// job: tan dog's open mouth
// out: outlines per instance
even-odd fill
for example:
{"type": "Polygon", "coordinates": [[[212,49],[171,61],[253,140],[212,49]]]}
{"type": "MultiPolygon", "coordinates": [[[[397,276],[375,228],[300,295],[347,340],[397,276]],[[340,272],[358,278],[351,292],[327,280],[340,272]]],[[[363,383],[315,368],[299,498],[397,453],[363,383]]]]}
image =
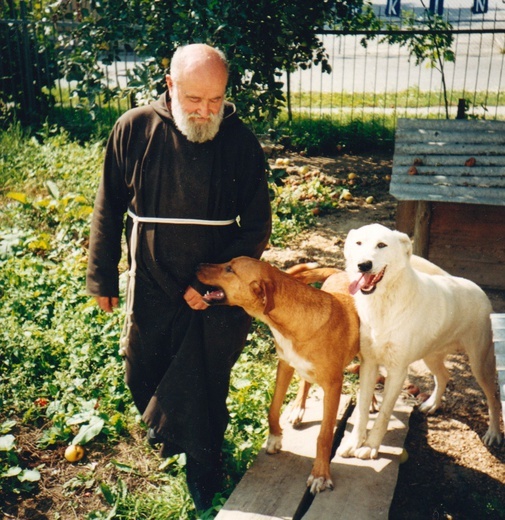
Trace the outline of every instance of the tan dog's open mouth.
{"type": "Polygon", "coordinates": [[[207,291],[202,297],[205,303],[209,305],[220,304],[224,304],[226,301],[226,295],[223,289],[216,287],[211,290],[207,291]]]}
{"type": "Polygon", "coordinates": [[[352,281],[349,287],[349,292],[353,295],[360,291],[364,294],[370,294],[374,292],[378,283],[382,280],[386,269],[385,266],[380,272],[376,274],[370,273],[362,273],[360,277],[356,280],[352,281]]]}

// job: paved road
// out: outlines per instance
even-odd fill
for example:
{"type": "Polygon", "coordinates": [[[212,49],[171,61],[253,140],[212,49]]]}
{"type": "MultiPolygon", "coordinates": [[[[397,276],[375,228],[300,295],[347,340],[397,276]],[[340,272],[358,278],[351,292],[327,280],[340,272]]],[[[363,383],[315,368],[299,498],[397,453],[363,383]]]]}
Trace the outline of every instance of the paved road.
{"type": "MultiPolygon", "coordinates": [[[[366,49],[361,46],[357,36],[338,37],[329,35],[324,37],[324,45],[329,54],[333,73],[329,74],[322,73],[320,67],[294,73],[291,79],[292,91],[314,91],[379,92],[400,91],[412,87],[417,87],[422,91],[439,90],[441,86],[441,74],[426,62],[416,66],[415,59],[410,59],[408,51],[396,45],[380,44],[371,41],[366,49]]],[[[454,63],[446,62],[445,67],[445,75],[449,90],[480,91],[493,91],[505,90],[505,72],[504,35],[459,35],[455,41],[456,59],[454,63]]]]}

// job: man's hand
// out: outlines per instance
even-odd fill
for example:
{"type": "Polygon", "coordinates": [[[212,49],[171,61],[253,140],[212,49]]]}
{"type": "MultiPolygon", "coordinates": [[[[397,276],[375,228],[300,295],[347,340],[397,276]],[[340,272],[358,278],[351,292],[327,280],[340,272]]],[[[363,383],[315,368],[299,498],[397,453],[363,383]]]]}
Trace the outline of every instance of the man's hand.
{"type": "Polygon", "coordinates": [[[109,313],[113,311],[114,309],[118,307],[119,303],[119,297],[97,296],[95,299],[102,310],[109,313]]]}
{"type": "Polygon", "coordinates": [[[184,298],[188,305],[194,310],[204,310],[208,308],[208,304],[204,302],[202,297],[192,286],[188,286],[184,295],[184,298]]]}

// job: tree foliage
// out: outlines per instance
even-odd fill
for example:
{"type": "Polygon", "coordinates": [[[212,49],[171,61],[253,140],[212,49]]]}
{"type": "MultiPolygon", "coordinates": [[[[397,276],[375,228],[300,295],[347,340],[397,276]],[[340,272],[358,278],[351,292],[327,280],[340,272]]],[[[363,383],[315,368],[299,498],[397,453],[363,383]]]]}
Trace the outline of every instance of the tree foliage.
{"type": "MultiPolygon", "coordinates": [[[[202,42],[217,46],[227,54],[230,62],[229,97],[236,103],[241,114],[257,121],[274,120],[289,100],[289,73],[317,65],[325,72],[330,72],[329,57],[321,39],[323,29],[340,29],[346,32],[361,28],[371,31],[362,41],[364,46],[384,25],[365,0],[316,0],[297,2],[290,0],[229,0],[225,2],[218,0],[109,0],[105,2],[94,0],[42,0],[32,3],[10,0],[0,6],[1,17],[13,18],[16,13],[24,13],[24,24],[1,24],[0,29],[0,50],[5,58],[0,66],[4,92],[3,101],[11,101],[42,113],[39,107],[58,76],[65,78],[71,86],[73,98],[93,115],[102,102],[128,97],[135,105],[149,102],[165,89],[165,77],[174,50],[183,43],[202,42]],[[110,65],[127,58],[137,60],[134,68],[129,67],[126,88],[109,78],[103,65],[110,65]],[[35,87],[35,103],[28,96],[31,85],[35,87]],[[9,47],[8,41],[13,39],[15,31],[19,44],[9,47]],[[41,53],[47,52],[45,61],[36,59],[41,53]],[[10,56],[8,49],[14,49],[18,54],[10,56]],[[33,62],[33,69],[26,65],[33,62]]],[[[441,72],[447,105],[443,62],[453,61],[451,26],[440,17],[432,14],[425,7],[425,15],[421,20],[404,11],[401,29],[387,22],[384,27],[395,30],[381,40],[407,47],[417,64],[426,60],[441,72]]]]}
{"type": "Polygon", "coordinates": [[[254,2],[235,0],[224,2],[220,0],[160,0],[156,2],[149,0],[112,0],[108,2],[90,1],[85,9],[85,2],[76,3],[75,8],[69,0],[61,0],[46,6],[42,17],[57,24],[70,18],[77,23],[73,30],[60,35],[60,45],[68,50],[61,64],[67,79],[77,81],[76,94],[93,108],[99,92],[109,96],[119,95],[119,91],[105,84],[104,72],[99,68],[99,61],[109,63],[120,59],[119,49],[133,50],[140,60],[128,82],[128,92],[139,103],[148,101],[164,90],[164,76],[175,48],[181,44],[201,42],[217,46],[225,52],[230,61],[229,95],[237,104],[241,113],[259,119],[274,119],[286,102],[282,74],[321,63],[323,71],[329,71],[328,55],[318,34],[324,27],[333,26],[337,20],[344,19],[362,5],[363,0],[312,0],[308,2],[294,2],[290,0],[258,0],[254,2]]]}

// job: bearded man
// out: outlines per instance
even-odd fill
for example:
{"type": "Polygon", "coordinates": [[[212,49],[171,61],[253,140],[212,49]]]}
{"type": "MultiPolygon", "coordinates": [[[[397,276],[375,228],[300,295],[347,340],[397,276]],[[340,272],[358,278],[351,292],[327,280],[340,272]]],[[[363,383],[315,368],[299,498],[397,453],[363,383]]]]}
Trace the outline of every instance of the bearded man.
{"type": "Polygon", "coordinates": [[[119,303],[118,267],[121,257],[121,241],[125,218],[129,266],[125,325],[120,346],[125,357],[126,379],[135,403],[149,429],[148,436],[151,443],[161,442],[163,457],[185,452],[188,487],[198,510],[209,508],[221,482],[221,450],[228,419],[226,403],[231,370],[244,346],[251,321],[241,308],[220,306],[209,308],[201,298],[205,290],[195,277],[196,266],[203,262],[220,263],[245,254],[259,259],[267,243],[271,229],[271,217],[264,155],[258,141],[236,115],[234,105],[224,100],[229,71],[226,59],[218,49],[202,44],[191,44],[177,49],[171,61],[170,74],[166,76],[168,91],[152,104],[129,110],[118,119],[108,140],[102,178],[95,203],[90,240],[87,288],[104,311],[111,312],[119,303]]]}

